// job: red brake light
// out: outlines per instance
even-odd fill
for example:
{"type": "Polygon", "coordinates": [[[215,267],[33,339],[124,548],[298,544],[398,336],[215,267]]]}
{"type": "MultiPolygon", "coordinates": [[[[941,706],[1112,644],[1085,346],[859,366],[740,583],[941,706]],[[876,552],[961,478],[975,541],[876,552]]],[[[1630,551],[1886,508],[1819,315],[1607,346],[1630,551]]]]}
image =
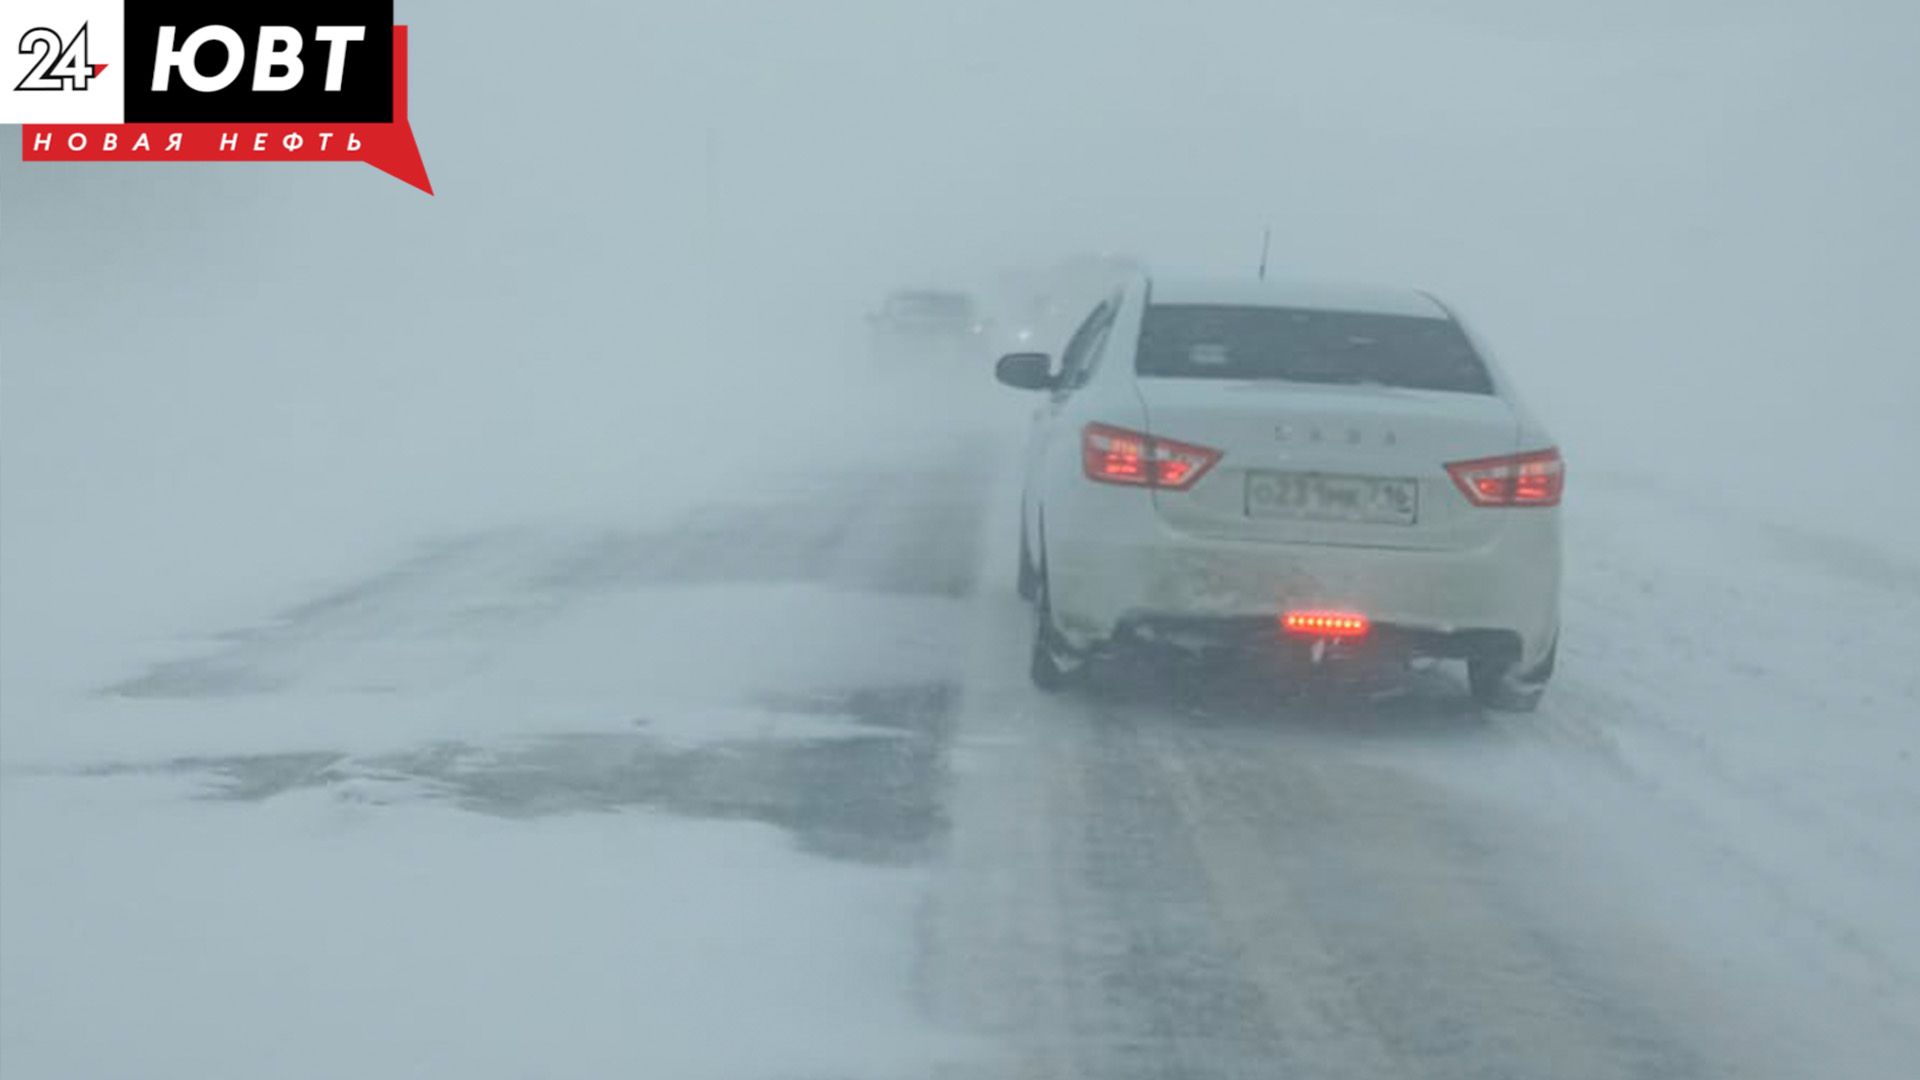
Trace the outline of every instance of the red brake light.
{"type": "Polygon", "coordinates": [[[1564,463],[1557,448],[1540,451],[1453,463],[1445,466],[1454,482],[1473,505],[1487,507],[1547,507],[1560,505],[1564,484],[1564,463]]]}
{"type": "Polygon", "coordinates": [[[1182,490],[1189,488],[1223,456],[1220,451],[1103,424],[1088,424],[1083,430],[1083,468],[1087,477],[1098,482],[1182,490]]]}
{"type": "Polygon", "coordinates": [[[1282,618],[1283,629],[1290,634],[1320,638],[1335,638],[1348,639],[1364,637],[1371,631],[1370,620],[1362,614],[1333,611],[1306,610],[1286,612],[1282,618]]]}

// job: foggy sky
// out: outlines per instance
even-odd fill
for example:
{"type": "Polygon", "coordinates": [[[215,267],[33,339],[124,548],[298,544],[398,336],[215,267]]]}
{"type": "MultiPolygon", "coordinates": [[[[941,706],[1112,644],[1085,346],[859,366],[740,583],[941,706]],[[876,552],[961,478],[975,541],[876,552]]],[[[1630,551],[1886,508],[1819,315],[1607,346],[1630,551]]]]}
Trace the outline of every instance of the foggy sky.
{"type": "Polygon", "coordinates": [[[1913,509],[1874,497],[1885,464],[1920,458],[1909,415],[1920,394],[1910,301],[1920,283],[1920,9],[1899,0],[1655,3],[1113,3],[549,4],[539,8],[400,1],[412,34],[412,121],[438,194],[432,199],[362,166],[21,165],[15,128],[0,134],[0,596],[14,627],[90,597],[126,619],[241,601],[255,575],[327,571],[339,554],[447,527],[648,498],[677,484],[722,483],[756,438],[800,431],[864,389],[843,370],[865,305],[894,284],[989,283],[999,273],[1079,251],[1121,251],[1166,268],[1250,274],[1263,227],[1274,227],[1277,273],[1399,282],[1435,289],[1471,316],[1564,442],[1574,478],[1632,476],[1778,520],[1876,539],[1913,509]]]}

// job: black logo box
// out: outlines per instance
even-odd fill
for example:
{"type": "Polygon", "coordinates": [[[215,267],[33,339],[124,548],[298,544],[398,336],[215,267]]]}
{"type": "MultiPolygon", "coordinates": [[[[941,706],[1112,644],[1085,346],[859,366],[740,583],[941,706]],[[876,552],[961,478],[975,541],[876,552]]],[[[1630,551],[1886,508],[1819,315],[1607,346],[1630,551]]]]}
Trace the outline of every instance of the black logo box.
{"type": "MultiPolygon", "coordinates": [[[[385,0],[124,0],[126,62],[125,120],[129,123],[278,123],[339,122],[384,123],[393,121],[393,2],[385,0]],[[247,55],[238,76],[223,89],[206,93],[187,87],[178,72],[169,72],[166,91],[152,90],[161,26],[176,26],[173,43],[177,50],[195,30],[211,25],[227,26],[238,34],[247,55]],[[262,26],[291,26],[303,36],[300,58],[306,68],[301,82],[289,90],[256,92],[252,88],[262,26]],[[330,44],[314,37],[317,26],[366,26],[365,39],[343,45],[345,60],[340,90],[331,93],[324,90],[330,44]]],[[[197,71],[209,77],[219,74],[230,61],[225,44],[209,41],[191,58],[197,71]]]]}

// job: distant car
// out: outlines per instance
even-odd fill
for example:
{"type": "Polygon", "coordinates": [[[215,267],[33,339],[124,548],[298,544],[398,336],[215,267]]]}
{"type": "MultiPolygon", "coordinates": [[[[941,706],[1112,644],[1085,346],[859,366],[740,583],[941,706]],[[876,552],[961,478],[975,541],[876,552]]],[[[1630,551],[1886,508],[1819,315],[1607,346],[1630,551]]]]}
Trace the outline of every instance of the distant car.
{"type": "Polygon", "coordinates": [[[1488,707],[1531,711],[1554,670],[1560,614],[1562,458],[1550,436],[1516,399],[1508,378],[1448,307],[1418,291],[1385,288],[1147,279],[1144,275],[1098,304],[1073,333],[1057,367],[1042,354],[1009,354],[997,364],[1000,382],[1050,394],[1035,415],[1025,465],[1018,581],[1037,612],[1030,670],[1043,689],[1064,687],[1096,653],[1152,642],[1194,650],[1253,649],[1312,664],[1375,656],[1464,658],[1474,695],[1488,707]]]}
{"type": "Polygon", "coordinates": [[[890,294],[879,308],[869,316],[875,352],[883,358],[924,355],[928,353],[980,355],[985,348],[989,322],[974,297],[964,291],[930,290],[902,290],[890,294]]]}

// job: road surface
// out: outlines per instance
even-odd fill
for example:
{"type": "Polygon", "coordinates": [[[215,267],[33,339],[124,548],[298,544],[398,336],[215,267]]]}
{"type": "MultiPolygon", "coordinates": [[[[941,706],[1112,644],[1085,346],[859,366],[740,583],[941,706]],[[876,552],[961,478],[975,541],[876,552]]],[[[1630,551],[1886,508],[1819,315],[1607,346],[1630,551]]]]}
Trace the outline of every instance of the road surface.
{"type": "MultiPolygon", "coordinates": [[[[935,1075],[953,1078],[1887,1078],[1920,1068],[1920,808],[1915,569],[1896,557],[1742,521],[1627,478],[1574,485],[1567,631],[1560,679],[1538,716],[1484,715],[1449,667],[1425,668],[1361,687],[1280,687],[1255,674],[1113,671],[1096,692],[1049,699],[1025,683],[1026,609],[1011,594],[1013,524],[1005,463],[968,435],[895,465],[803,472],[642,525],[584,533],[513,531],[459,537],[253,625],[129,671],[99,694],[127,727],[214,716],[192,745],[110,750],[14,784],[11,896],[37,899],[12,919],[7,1008],[18,1076],[86,1060],[26,1029],[80,1030],[82,1007],[19,942],[53,932],[61,877],[34,793],[53,781],[82,788],[169,777],[189,786],[157,797],[244,816],[299,797],[358,808],[342,846],[413,804],[479,820],[641,822],[678,818],[757,824],[807,860],[907,875],[904,917],[870,924],[902,1009],[937,1034],[902,1051],[884,1031],[901,1022],[863,1010],[829,1064],[762,1062],[767,1076],[935,1075]],[[1836,629],[1865,622],[1880,629],[1867,646],[1836,629]]],[[[616,1015],[631,964],[601,987],[527,963],[567,939],[551,899],[499,916],[462,956],[469,977],[534,980],[523,992],[616,1015]]],[[[843,991],[829,964],[801,996],[748,995],[707,1056],[843,991]]],[[[597,1066],[546,1056],[552,1075],[701,1075],[653,1057],[643,1041],[615,1044],[597,1066]]],[[[660,931],[638,916],[594,925],[614,954],[660,931]]],[[[88,1005],[112,1029],[140,1007],[109,995],[88,1005]]],[[[558,895],[588,863],[544,862],[558,895]]],[[[829,904],[821,932],[859,940],[859,912],[838,929],[829,904]]],[[[395,1061],[371,1049],[348,1062],[374,1071],[395,1061]]],[[[784,960],[748,957],[743,981],[784,960]]],[[[724,950],[725,924],[692,957],[724,950]]],[[[296,1023],[293,1044],[324,1040],[296,1023]]],[[[241,1071],[214,1056],[208,1076],[241,1071]]]]}

